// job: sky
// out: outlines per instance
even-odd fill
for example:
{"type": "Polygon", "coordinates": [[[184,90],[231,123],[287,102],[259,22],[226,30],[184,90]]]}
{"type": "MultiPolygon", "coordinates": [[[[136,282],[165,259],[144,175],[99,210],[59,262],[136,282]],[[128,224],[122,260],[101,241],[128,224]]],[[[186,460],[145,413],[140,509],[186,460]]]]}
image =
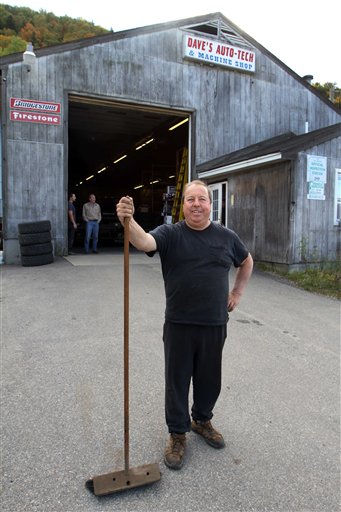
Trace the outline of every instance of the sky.
{"type": "Polygon", "coordinates": [[[216,12],[221,12],[224,16],[257,41],[299,75],[313,75],[313,81],[322,83],[331,82],[341,88],[341,46],[340,31],[341,9],[339,0],[329,0],[317,3],[307,0],[288,0],[281,2],[274,0],[187,0],[183,1],[175,0],[93,0],[20,0],[12,1],[6,0],[2,3],[14,6],[25,6],[37,11],[41,9],[59,16],[67,15],[73,18],[81,18],[107,29],[112,29],[116,32],[123,30],[183,19],[216,12]]]}

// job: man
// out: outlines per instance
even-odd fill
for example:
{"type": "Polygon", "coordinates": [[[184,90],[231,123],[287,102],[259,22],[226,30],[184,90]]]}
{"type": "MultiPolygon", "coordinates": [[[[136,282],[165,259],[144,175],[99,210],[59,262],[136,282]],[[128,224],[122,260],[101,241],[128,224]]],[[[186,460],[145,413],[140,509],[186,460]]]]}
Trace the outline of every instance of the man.
{"type": "Polygon", "coordinates": [[[228,311],[233,311],[238,304],[252,272],[253,261],[245,246],[234,232],[221,225],[210,221],[212,196],[205,182],[196,180],[185,185],[183,200],[183,211],[185,220],[171,225],[164,224],[147,233],[133,219],[134,207],[132,197],[122,197],[117,205],[117,213],[121,223],[128,216],[130,229],[130,241],[137,249],[153,255],[157,249],[160,255],[166,295],[166,308],[163,335],[165,358],[165,407],[166,421],[170,435],[166,447],[164,457],[165,464],[172,469],[180,469],[183,464],[187,432],[191,430],[202,436],[209,445],[218,449],[226,446],[223,437],[212,425],[213,409],[220,393],[221,379],[222,352],[226,336],[226,326],[228,319],[228,311]],[[232,263],[237,269],[233,289],[229,294],[228,273],[232,263]],[[191,378],[193,383],[193,405],[191,410],[192,422],[188,410],[188,396],[191,378]]]}
{"type": "Polygon", "coordinates": [[[101,209],[98,203],[96,203],[96,198],[94,194],[89,194],[89,201],[83,205],[82,214],[83,219],[86,223],[86,233],[85,237],[84,250],[87,255],[89,253],[89,249],[90,239],[92,235],[93,242],[92,249],[94,254],[98,253],[97,249],[99,229],[99,224],[101,221],[101,209]]]}
{"type": "Polygon", "coordinates": [[[68,254],[71,255],[76,254],[72,252],[73,244],[74,244],[75,232],[77,228],[76,217],[76,210],[74,204],[76,200],[76,196],[73,192],[69,194],[68,207],[68,254]]]}

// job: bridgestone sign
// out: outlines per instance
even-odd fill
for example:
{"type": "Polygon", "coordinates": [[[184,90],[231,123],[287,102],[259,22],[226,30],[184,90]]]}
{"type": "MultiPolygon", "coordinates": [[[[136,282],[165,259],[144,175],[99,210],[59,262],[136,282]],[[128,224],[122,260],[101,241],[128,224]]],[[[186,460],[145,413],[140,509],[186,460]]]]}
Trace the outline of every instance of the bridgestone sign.
{"type": "Polygon", "coordinates": [[[10,98],[10,109],[9,117],[11,121],[16,121],[23,122],[58,125],[61,125],[61,116],[59,115],[61,111],[61,104],[52,102],[31,100],[32,99],[10,98]]]}

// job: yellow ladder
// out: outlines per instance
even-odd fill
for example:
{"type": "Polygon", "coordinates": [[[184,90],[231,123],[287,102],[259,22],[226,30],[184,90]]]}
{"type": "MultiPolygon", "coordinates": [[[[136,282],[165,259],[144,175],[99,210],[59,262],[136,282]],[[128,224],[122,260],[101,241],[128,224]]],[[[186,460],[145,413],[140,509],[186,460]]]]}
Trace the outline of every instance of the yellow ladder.
{"type": "Polygon", "coordinates": [[[181,162],[176,187],[174,199],[172,209],[172,222],[174,223],[183,219],[183,212],[182,197],[183,187],[187,181],[188,169],[188,150],[186,146],[183,150],[181,162]]]}

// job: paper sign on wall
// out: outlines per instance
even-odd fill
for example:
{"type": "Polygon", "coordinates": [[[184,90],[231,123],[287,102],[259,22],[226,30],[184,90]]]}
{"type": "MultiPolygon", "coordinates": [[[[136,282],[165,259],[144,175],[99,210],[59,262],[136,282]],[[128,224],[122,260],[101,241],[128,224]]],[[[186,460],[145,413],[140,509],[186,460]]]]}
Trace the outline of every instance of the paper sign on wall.
{"type": "Polygon", "coordinates": [[[308,197],[308,199],[323,200],[325,200],[324,187],[324,183],[318,182],[309,182],[308,197]]]}
{"type": "Polygon", "coordinates": [[[310,155],[307,155],[307,182],[316,182],[327,183],[327,157],[310,155]]]}
{"type": "Polygon", "coordinates": [[[308,192],[307,198],[315,200],[325,200],[325,195],[324,186],[327,181],[327,157],[321,156],[311,155],[307,155],[307,170],[308,192]]]}

